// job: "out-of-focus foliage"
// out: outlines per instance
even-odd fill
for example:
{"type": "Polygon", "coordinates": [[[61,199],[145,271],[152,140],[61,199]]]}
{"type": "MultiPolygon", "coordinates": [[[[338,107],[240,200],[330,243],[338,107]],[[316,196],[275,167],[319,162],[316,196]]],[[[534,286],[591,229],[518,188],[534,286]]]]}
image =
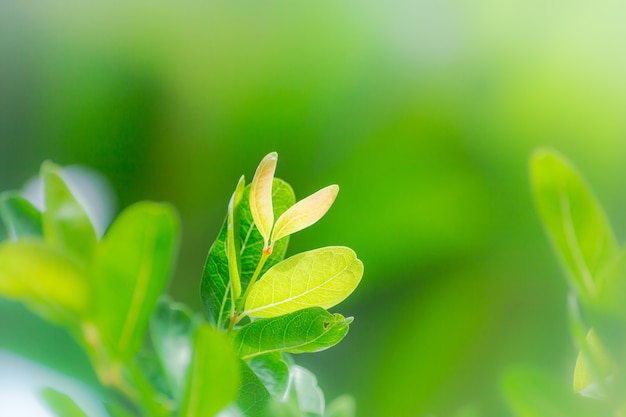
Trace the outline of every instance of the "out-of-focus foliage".
{"type": "MultiPolygon", "coordinates": [[[[368,266],[360,291],[346,303],[344,313],[360,318],[342,344],[305,362],[315,370],[331,398],[347,390],[356,395],[359,416],[451,415],[470,402],[483,415],[504,415],[503,401],[497,393],[502,369],[515,362],[534,362],[569,384],[577,351],[569,342],[565,303],[566,287],[541,230],[530,199],[526,159],[535,145],[553,145],[575,160],[593,184],[620,238],[624,237],[622,178],[626,177],[626,128],[623,110],[626,106],[625,5],[608,0],[520,2],[407,0],[318,2],[146,1],[3,1],[0,9],[0,189],[20,188],[44,159],[91,166],[110,178],[122,208],[141,198],[171,201],[180,210],[183,225],[182,254],[170,292],[199,306],[196,281],[209,245],[219,230],[232,184],[223,178],[236,178],[270,150],[278,150],[284,162],[278,172],[306,196],[325,183],[340,183],[342,190],[329,217],[290,240],[290,254],[329,244],[351,245],[368,266]],[[345,229],[340,242],[329,239],[345,229]]],[[[27,353],[79,373],[88,373],[66,358],[67,335],[45,328],[48,346],[26,348],[27,353]]],[[[18,322],[0,322],[0,346],[16,345],[22,336],[18,322]]],[[[37,329],[38,321],[8,306],[11,316],[37,329]]]]}

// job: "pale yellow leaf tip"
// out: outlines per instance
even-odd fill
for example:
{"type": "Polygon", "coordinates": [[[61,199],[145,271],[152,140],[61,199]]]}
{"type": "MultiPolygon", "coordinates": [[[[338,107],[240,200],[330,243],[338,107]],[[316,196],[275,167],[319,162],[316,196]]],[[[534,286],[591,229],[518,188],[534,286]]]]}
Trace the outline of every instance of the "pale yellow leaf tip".
{"type": "Polygon", "coordinates": [[[251,185],[249,201],[252,217],[256,226],[264,240],[265,245],[264,250],[268,250],[271,230],[274,223],[273,207],[272,202],[272,184],[277,163],[278,155],[275,151],[263,157],[256,171],[253,179],[251,185]]]}
{"type": "Polygon", "coordinates": [[[322,218],[330,208],[336,199],[339,189],[339,185],[331,185],[322,189],[300,201],[291,207],[280,216],[275,225],[272,235],[272,242],[277,241],[284,237],[299,231],[312,225],[322,218]]]}

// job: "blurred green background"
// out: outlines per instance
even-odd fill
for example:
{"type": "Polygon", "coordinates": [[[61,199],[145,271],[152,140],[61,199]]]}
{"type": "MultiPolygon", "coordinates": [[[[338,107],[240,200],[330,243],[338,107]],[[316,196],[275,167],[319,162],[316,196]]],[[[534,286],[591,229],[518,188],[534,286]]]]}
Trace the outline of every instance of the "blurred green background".
{"type": "MultiPolygon", "coordinates": [[[[277,175],[291,183],[300,198],[332,182],[342,186],[336,205],[317,226],[292,237],[290,253],[335,244],[352,246],[367,266],[358,292],[334,311],[357,317],[347,338],[337,347],[318,355],[297,357],[299,362],[315,371],[329,399],[347,391],[357,397],[359,417],[451,415],[468,406],[489,417],[508,414],[499,387],[506,368],[521,363],[542,367],[569,385],[576,353],[567,333],[564,280],[534,211],[527,178],[527,158],[537,145],[551,145],[573,159],[590,181],[624,239],[626,167],[626,4],[616,0],[471,1],[438,0],[248,1],[198,0],[22,1],[0,0],[0,189],[21,188],[46,158],[65,165],[84,164],[101,172],[110,180],[121,208],[143,198],[174,203],[183,218],[183,244],[170,294],[199,310],[198,286],[204,258],[223,220],[228,199],[242,172],[250,179],[260,158],[274,149],[280,153],[277,175]]],[[[13,305],[11,319],[0,323],[0,345],[82,377],[91,375],[65,335],[56,333],[13,305]],[[31,341],[34,333],[46,346],[31,341]]]]}

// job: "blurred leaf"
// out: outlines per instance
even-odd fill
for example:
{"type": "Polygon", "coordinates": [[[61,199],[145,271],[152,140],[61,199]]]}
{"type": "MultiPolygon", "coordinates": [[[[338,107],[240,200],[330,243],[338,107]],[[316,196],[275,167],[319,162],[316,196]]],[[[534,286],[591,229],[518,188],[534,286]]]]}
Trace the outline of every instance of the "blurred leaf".
{"type": "Polygon", "coordinates": [[[253,321],[239,330],[235,338],[235,349],[240,357],[247,359],[270,352],[283,352],[294,353],[315,352],[323,350],[333,346],[341,341],[348,331],[352,318],[345,319],[341,314],[332,314],[319,307],[312,307],[274,318],[253,321]]]}
{"type": "Polygon", "coordinates": [[[48,319],[74,325],[88,312],[90,291],[84,270],[64,253],[40,240],[22,240],[14,242],[6,242],[0,245],[0,294],[6,297],[23,301],[31,308],[48,319]]]}
{"type": "Polygon", "coordinates": [[[246,302],[245,313],[253,317],[266,318],[275,317],[309,307],[317,307],[330,308],[342,301],[350,295],[359,283],[363,272],[363,265],[351,248],[335,246],[323,248],[301,253],[291,257],[271,268],[252,288],[246,302]]]}
{"type": "MultiPolygon", "coordinates": [[[[212,323],[219,328],[226,322],[227,313],[231,310],[231,301],[227,294],[229,283],[229,270],[226,252],[227,219],[223,225],[218,237],[210,249],[203,273],[201,285],[201,294],[204,310],[212,323]]],[[[241,276],[241,285],[246,288],[260,260],[263,248],[263,238],[255,227],[250,210],[249,201],[250,186],[247,186],[244,190],[239,213],[239,229],[241,246],[240,250],[241,276]]],[[[273,182],[272,191],[273,206],[275,215],[280,215],[294,203],[295,199],[293,191],[289,185],[283,181],[275,178],[273,182]]],[[[285,238],[275,245],[262,270],[261,274],[283,259],[286,251],[289,239],[285,238]]]]}
{"type": "Polygon", "coordinates": [[[290,367],[290,373],[289,390],[286,395],[287,399],[289,397],[296,399],[300,410],[306,413],[310,413],[320,417],[324,415],[325,403],[324,396],[322,391],[317,384],[317,380],[314,374],[302,367],[295,365],[290,367]]]}
{"type": "Polygon", "coordinates": [[[610,225],[603,210],[590,189],[579,174],[566,159],[550,150],[538,150],[533,156],[531,164],[532,185],[537,206],[545,227],[567,271],[578,294],[587,300],[596,296],[602,283],[597,280],[601,273],[617,256],[618,247],[610,225]]]}
{"type": "Polygon", "coordinates": [[[328,404],[324,417],[356,417],[356,403],[355,398],[350,395],[343,395],[338,397],[328,404]]]}
{"type": "Polygon", "coordinates": [[[51,411],[55,413],[59,417],[88,417],[69,396],[54,389],[49,387],[42,389],[41,395],[43,399],[49,407],[51,411]]]}
{"type": "Polygon", "coordinates": [[[5,192],[0,195],[0,219],[4,224],[6,229],[9,233],[10,237],[15,240],[19,238],[29,237],[27,236],[40,237],[43,235],[42,224],[42,215],[31,203],[16,192],[5,192]]]}
{"type": "Polygon", "coordinates": [[[183,393],[187,371],[192,355],[192,315],[183,304],[175,303],[161,299],[158,304],[150,323],[150,333],[153,346],[159,358],[169,385],[170,391],[175,399],[180,399],[183,393]]]}
{"type": "Polygon", "coordinates": [[[134,205],[123,211],[110,228],[102,241],[94,262],[93,274],[98,293],[97,303],[94,313],[94,321],[101,332],[104,342],[114,354],[122,358],[129,358],[140,345],[159,296],[165,291],[172,269],[178,244],[179,221],[174,211],[169,205],[145,202],[134,205]]]}
{"type": "Polygon", "coordinates": [[[283,396],[287,388],[289,377],[289,367],[283,359],[281,353],[269,353],[254,357],[248,361],[248,365],[257,376],[272,396],[277,397],[283,396]]]}
{"type": "Polygon", "coordinates": [[[272,242],[277,241],[284,237],[309,227],[323,217],[330,208],[335,200],[339,190],[338,185],[332,185],[322,189],[298,202],[281,215],[276,222],[272,235],[272,242]]]}
{"type": "Polygon", "coordinates": [[[187,381],[184,398],[181,406],[180,417],[212,417],[236,398],[240,383],[239,366],[229,341],[223,334],[219,333],[206,323],[196,329],[193,342],[193,355],[187,381]]]}
{"type": "Polygon", "coordinates": [[[595,332],[592,328],[587,334],[584,346],[578,356],[574,372],[574,380],[573,385],[574,391],[590,398],[606,398],[606,393],[602,392],[601,387],[606,381],[599,385],[597,379],[599,377],[605,380],[616,371],[595,332]]]}
{"type": "Polygon", "coordinates": [[[240,359],[241,385],[237,399],[237,404],[243,413],[248,417],[267,417],[266,412],[271,396],[269,392],[260,379],[244,361],[240,359]]]}
{"type": "Polygon", "coordinates": [[[258,166],[251,184],[249,199],[249,203],[254,223],[259,231],[264,240],[264,247],[267,247],[274,222],[274,216],[272,190],[273,179],[277,163],[278,156],[276,152],[272,152],[264,157],[258,166]]]}
{"type": "Polygon", "coordinates": [[[608,415],[605,404],[578,396],[565,384],[561,384],[548,374],[537,370],[520,368],[511,371],[505,376],[503,388],[510,407],[516,417],[584,417],[608,415]]]}
{"type": "Polygon", "coordinates": [[[239,259],[241,247],[239,213],[240,215],[240,206],[245,186],[244,176],[242,176],[239,181],[229,203],[227,219],[227,239],[226,252],[228,260],[230,281],[232,286],[233,300],[237,300],[241,293],[240,267],[241,268],[239,259]]]}
{"type": "Polygon", "coordinates": [[[41,175],[44,184],[45,208],[42,218],[44,234],[48,241],[76,256],[78,260],[88,263],[92,258],[97,241],[97,237],[92,224],[84,209],[72,194],[61,175],[61,168],[48,161],[42,164],[41,175]]]}

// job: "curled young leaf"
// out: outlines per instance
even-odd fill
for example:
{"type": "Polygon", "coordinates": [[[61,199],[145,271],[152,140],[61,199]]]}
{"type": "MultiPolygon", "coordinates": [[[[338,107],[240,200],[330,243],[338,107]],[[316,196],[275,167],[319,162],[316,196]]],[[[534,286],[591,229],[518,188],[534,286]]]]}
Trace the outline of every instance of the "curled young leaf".
{"type": "Polygon", "coordinates": [[[229,203],[228,209],[227,226],[227,238],[226,253],[228,261],[231,288],[233,293],[233,299],[235,300],[241,295],[240,263],[239,259],[240,255],[240,250],[239,217],[240,207],[245,187],[245,181],[243,175],[239,181],[229,203]]]}
{"type": "Polygon", "coordinates": [[[297,203],[280,216],[276,222],[272,235],[272,242],[277,241],[284,237],[299,231],[310,226],[322,218],[332,205],[335,200],[339,190],[338,185],[329,185],[297,203]]]}
{"type": "Polygon", "coordinates": [[[337,246],[338,247],[327,247],[301,253],[291,257],[269,269],[261,279],[254,284],[246,301],[244,314],[254,317],[263,318],[276,317],[309,307],[330,308],[341,302],[351,294],[359,283],[363,273],[363,264],[356,256],[355,252],[350,248],[337,246]]]}
{"type": "Polygon", "coordinates": [[[272,152],[263,158],[256,171],[251,186],[249,204],[254,222],[264,240],[265,246],[264,250],[268,248],[271,230],[274,223],[274,217],[272,203],[272,185],[278,157],[277,152],[272,152]]]}

